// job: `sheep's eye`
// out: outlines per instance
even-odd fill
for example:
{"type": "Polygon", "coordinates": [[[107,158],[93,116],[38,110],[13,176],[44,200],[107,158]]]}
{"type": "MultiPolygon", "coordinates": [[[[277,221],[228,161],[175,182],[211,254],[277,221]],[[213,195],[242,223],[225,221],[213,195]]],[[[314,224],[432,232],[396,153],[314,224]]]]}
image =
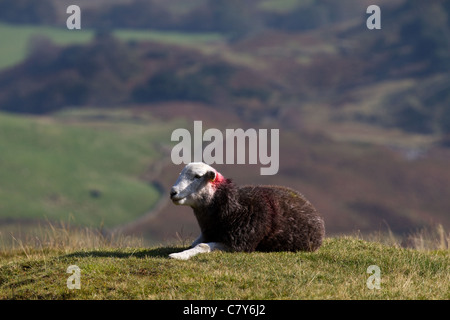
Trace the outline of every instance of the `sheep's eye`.
{"type": "Polygon", "coordinates": [[[193,177],[196,179],[202,178],[201,177],[201,175],[197,174],[193,177]]]}

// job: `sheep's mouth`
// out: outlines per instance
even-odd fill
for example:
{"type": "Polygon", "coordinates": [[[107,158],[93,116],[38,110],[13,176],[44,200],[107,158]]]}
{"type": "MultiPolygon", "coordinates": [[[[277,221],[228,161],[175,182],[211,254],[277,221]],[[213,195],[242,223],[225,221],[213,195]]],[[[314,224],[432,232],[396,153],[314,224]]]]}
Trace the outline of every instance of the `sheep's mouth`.
{"type": "Polygon", "coordinates": [[[180,204],[178,203],[186,198],[184,197],[177,197],[175,196],[171,198],[172,202],[176,204],[180,204]]]}

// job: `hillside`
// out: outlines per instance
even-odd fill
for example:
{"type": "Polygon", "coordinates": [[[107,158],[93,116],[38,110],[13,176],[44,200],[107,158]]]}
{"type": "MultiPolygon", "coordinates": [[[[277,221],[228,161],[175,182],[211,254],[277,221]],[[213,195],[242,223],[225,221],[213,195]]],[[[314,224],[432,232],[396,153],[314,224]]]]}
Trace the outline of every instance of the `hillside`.
{"type": "Polygon", "coordinates": [[[22,249],[0,253],[0,299],[209,299],[294,299],[450,299],[448,288],[450,284],[449,259],[448,250],[422,251],[400,248],[346,237],[327,239],[322,247],[315,253],[218,253],[204,254],[187,261],[175,261],[167,258],[168,254],[182,247],[124,248],[101,246],[92,249],[60,248],[22,249]],[[71,264],[80,267],[80,289],[68,289],[67,280],[71,274],[65,272],[71,264]],[[366,283],[371,274],[367,274],[367,268],[373,264],[380,268],[380,289],[369,289],[366,283]]]}
{"type": "Polygon", "coordinates": [[[325,218],[328,236],[352,232],[390,232],[403,237],[419,229],[440,224],[449,229],[450,172],[448,168],[450,137],[449,52],[450,6],[443,1],[380,1],[383,11],[383,29],[370,32],[365,25],[365,10],[370,1],[344,0],[340,1],[262,0],[248,2],[207,0],[173,1],[150,0],[80,1],[83,11],[83,29],[73,33],[65,28],[65,7],[70,1],[0,1],[0,36],[4,44],[0,53],[0,229],[3,237],[19,233],[30,237],[32,228],[47,220],[55,223],[69,220],[82,227],[105,227],[104,232],[122,231],[127,235],[140,234],[153,244],[180,237],[193,237],[199,231],[190,209],[173,206],[165,195],[181,169],[170,161],[170,134],[176,128],[192,129],[193,120],[202,120],[205,128],[280,128],[280,169],[276,176],[259,176],[259,165],[216,165],[217,169],[238,183],[282,184],[297,189],[310,199],[325,218]]]}
{"type": "MultiPolygon", "coordinates": [[[[99,109],[67,110],[51,116],[27,117],[0,114],[0,149],[2,153],[0,170],[2,202],[0,206],[0,239],[10,242],[10,234],[31,238],[33,228],[49,221],[53,223],[68,222],[75,226],[104,227],[106,232],[119,230],[128,235],[142,235],[154,244],[181,237],[194,237],[199,229],[190,208],[173,205],[166,195],[182,167],[171,164],[170,151],[175,143],[170,141],[171,130],[181,127],[191,129],[193,120],[201,114],[207,127],[224,128],[219,121],[228,121],[238,127],[246,128],[252,125],[222,111],[212,112],[200,104],[177,104],[162,104],[149,109],[138,107],[127,110],[109,110],[99,109]],[[175,109],[181,120],[166,122],[175,109]]],[[[280,170],[276,176],[259,176],[260,165],[215,165],[220,172],[240,184],[254,183],[287,185],[305,194],[324,217],[328,235],[359,231],[363,233],[391,231],[402,238],[422,227],[433,227],[440,222],[446,230],[450,225],[447,206],[450,178],[447,163],[448,151],[439,148],[429,149],[428,156],[410,160],[402,152],[374,145],[332,140],[328,137],[305,131],[285,130],[281,131],[280,158],[280,170]],[[344,187],[343,180],[352,182],[344,187]]]]}
{"type": "MultiPolygon", "coordinates": [[[[114,1],[105,8],[100,4],[86,7],[85,28],[76,33],[45,27],[35,29],[18,27],[18,43],[25,35],[41,34],[30,41],[27,54],[15,52],[17,57],[28,57],[13,68],[0,73],[0,109],[35,114],[47,113],[71,106],[82,107],[92,105],[109,107],[172,101],[202,102],[213,108],[225,108],[254,123],[261,124],[268,118],[275,122],[292,126],[307,125],[313,121],[319,127],[360,125],[390,130],[398,129],[407,133],[432,135],[446,145],[449,123],[448,73],[450,69],[449,6],[441,1],[432,0],[425,5],[419,1],[383,1],[383,29],[375,32],[367,30],[362,12],[368,2],[347,0],[336,3],[326,0],[324,4],[314,1],[256,1],[249,4],[233,1],[195,1],[188,6],[176,1],[169,5],[163,2],[134,0],[130,2],[114,1]],[[300,114],[302,121],[291,119],[293,114],[300,114]],[[155,14],[159,19],[148,19],[155,14]]],[[[11,26],[5,25],[0,36],[11,38],[11,26]]],[[[57,5],[52,1],[46,1],[46,6],[57,5]]]]}
{"type": "Polygon", "coordinates": [[[72,113],[60,113],[57,117],[26,118],[0,113],[0,196],[2,200],[0,206],[0,220],[3,225],[29,221],[36,224],[45,220],[56,221],[72,221],[75,225],[112,227],[132,221],[153,208],[163,191],[159,189],[150,176],[144,178],[150,164],[158,162],[161,155],[159,149],[162,138],[168,135],[173,124],[166,123],[163,127],[155,123],[151,126],[146,125],[153,120],[148,117],[145,123],[137,121],[125,113],[117,112],[104,113],[92,111],[72,113]]]}

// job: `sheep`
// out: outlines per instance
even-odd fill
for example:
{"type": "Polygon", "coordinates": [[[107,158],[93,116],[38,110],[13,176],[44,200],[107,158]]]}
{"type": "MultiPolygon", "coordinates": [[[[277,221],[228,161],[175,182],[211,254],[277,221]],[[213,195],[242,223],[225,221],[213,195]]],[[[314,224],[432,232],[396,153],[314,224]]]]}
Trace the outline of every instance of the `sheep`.
{"type": "Polygon", "coordinates": [[[321,246],[325,233],[324,221],[313,206],[303,195],[292,189],[282,186],[260,185],[236,186],[231,179],[227,179],[213,168],[203,162],[191,162],[184,167],[170,192],[170,198],[174,204],[190,206],[193,210],[201,231],[200,235],[192,244],[192,248],[176,253],[171,253],[169,257],[182,260],[186,260],[200,253],[205,253],[217,250],[234,252],[273,251],[315,251],[321,246]]]}

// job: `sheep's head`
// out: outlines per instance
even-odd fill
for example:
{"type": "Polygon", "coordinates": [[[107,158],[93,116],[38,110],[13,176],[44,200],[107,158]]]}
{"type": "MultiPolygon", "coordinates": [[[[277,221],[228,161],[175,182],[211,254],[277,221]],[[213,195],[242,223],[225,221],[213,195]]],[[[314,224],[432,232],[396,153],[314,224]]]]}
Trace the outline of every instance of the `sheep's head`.
{"type": "Polygon", "coordinates": [[[171,189],[170,196],[174,204],[195,207],[202,205],[207,205],[210,201],[215,191],[217,184],[223,181],[224,177],[213,168],[205,163],[199,162],[191,162],[181,172],[177,180],[171,189]]]}

